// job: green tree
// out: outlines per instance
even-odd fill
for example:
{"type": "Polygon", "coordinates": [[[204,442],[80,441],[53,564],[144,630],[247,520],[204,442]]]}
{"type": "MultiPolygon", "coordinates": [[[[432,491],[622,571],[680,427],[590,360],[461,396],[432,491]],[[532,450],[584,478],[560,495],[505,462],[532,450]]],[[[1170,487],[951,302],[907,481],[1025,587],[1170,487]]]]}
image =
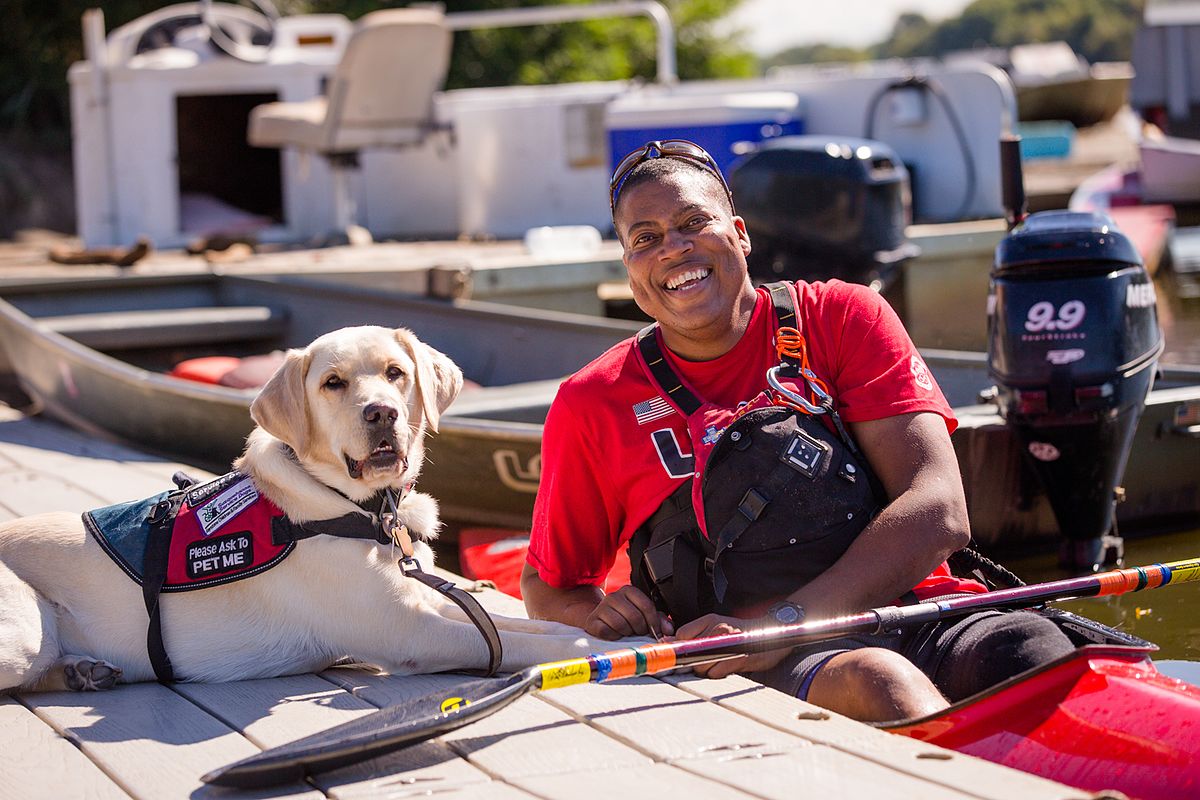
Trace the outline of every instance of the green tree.
{"type": "Polygon", "coordinates": [[[1010,47],[1018,44],[1064,40],[1089,61],[1126,60],[1130,59],[1133,35],[1140,23],[1144,0],[974,0],[958,17],[931,25],[917,15],[903,15],[888,39],[872,50],[880,57],[903,57],[938,56],[950,51],[986,46],[1010,47]]]}
{"type": "Polygon", "coordinates": [[[889,39],[872,49],[878,57],[887,57],[893,53],[917,51],[930,36],[935,27],[927,18],[920,14],[910,12],[901,14],[895,22],[889,39]]]}
{"type": "Polygon", "coordinates": [[[846,46],[816,44],[789,48],[764,59],[761,64],[766,69],[777,66],[800,64],[835,63],[850,63],[864,61],[870,59],[870,53],[865,49],[846,46]]]}
{"type": "MultiPolygon", "coordinates": [[[[457,33],[447,88],[631,78],[653,79],[656,70],[654,27],[642,17],[534,27],[502,28],[457,33]]],[[[69,127],[69,105],[66,72],[71,63],[82,58],[80,20],[84,9],[99,4],[97,0],[6,0],[4,25],[0,25],[0,130],[64,138],[69,127]]],[[[682,78],[742,77],[754,74],[758,64],[736,36],[719,31],[718,23],[742,0],[663,0],[676,29],[678,71],[682,78]]],[[[374,9],[418,4],[402,2],[381,3],[374,0],[276,0],[282,13],[333,12],[356,18],[374,9]]],[[[108,30],[164,6],[163,0],[103,0],[108,30]]],[[[500,9],[560,3],[582,3],[586,0],[447,0],[443,4],[447,12],[500,9]]]]}
{"type": "MultiPolygon", "coordinates": [[[[448,88],[640,78],[652,81],[657,71],[654,27],[646,18],[632,17],[532,27],[481,29],[456,34],[448,88]]],[[[671,16],[676,35],[677,70],[682,79],[747,77],[757,72],[756,58],[745,49],[738,36],[717,31],[718,23],[739,4],[742,0],[661,0],[671,16]]],[[[587,0],[446,0],[446,12],[486,10],[556,4],[588,5],[587,0]]]]}
{"type": "MultiPolygon", "coordinates": [[[[83,58],[80,20],[84,10],[97,5],[96,0],[63,0],[49,4],[41,0],[6,0],[4,22],[0,27],[0,130],[63,136],[68,127],[69,117],[66,72],[71,63],[83,58]]],[[[161,0],[111,0],[104,3],[108,26],[112,28],[162,6],[161,0]]]]}

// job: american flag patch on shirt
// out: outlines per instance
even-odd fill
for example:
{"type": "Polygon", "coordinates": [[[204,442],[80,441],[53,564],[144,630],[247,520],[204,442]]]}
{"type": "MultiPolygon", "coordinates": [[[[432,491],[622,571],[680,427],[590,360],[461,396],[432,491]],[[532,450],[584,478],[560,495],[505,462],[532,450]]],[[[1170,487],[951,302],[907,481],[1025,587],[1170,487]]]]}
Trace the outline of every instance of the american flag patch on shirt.
{"type": "Polygon", "coordinates": [[[674,413],[675,409],[665,400],[658,395],[650,399],[635,404],[631,407],[639,425],[662,418],[674,413]]]}

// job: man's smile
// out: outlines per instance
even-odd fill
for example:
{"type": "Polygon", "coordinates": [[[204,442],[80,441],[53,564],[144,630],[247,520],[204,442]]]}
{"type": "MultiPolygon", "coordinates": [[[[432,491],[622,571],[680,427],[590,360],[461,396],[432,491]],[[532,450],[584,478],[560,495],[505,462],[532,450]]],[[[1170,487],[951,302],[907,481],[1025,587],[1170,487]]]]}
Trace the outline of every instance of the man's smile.
{"type": "Polygon", "coordinates": [[[697,285],[702,281],[708,278],[713,271],[709,268],[693,268],[673,276],[668,279],[664,285],[667,290],[672,291],[687,290],[697,285]]]}

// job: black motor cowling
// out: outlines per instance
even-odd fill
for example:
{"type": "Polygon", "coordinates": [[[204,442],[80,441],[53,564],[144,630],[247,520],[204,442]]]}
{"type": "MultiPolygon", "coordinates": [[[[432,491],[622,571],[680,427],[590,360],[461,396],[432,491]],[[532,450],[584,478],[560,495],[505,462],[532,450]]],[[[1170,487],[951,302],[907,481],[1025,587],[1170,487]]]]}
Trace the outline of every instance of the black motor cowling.
{"type": "Polygon", "coordinates": [[[1102,559],[1101,539],[1111,531],[1117,493],[1137,425],[1154,378],[1163,340],[1157,320],[1153,285],[1134,246],[1106,215],[1056,210],[1030,215],[997,246],[988,299],[988,362],[1002,416],[1018,438],[1044,488],[1065,541],[1062,553],[1066,566],[1097,566],[1102,559]]]}
{"type": "Polygon", "coordinates": [[[758,280],[839,278],[854,282],[886,287],[903,261],[916,255],[918,249],[905,239],[905,230],[912,217],[908,171],[893,151],[883,143],[856,138],[807,135],[780,137],[762,142],[755,151],[734,163],[728,179],[740,214],[744,218],[753,248],[748,260],[751,276],[758,280]]]}

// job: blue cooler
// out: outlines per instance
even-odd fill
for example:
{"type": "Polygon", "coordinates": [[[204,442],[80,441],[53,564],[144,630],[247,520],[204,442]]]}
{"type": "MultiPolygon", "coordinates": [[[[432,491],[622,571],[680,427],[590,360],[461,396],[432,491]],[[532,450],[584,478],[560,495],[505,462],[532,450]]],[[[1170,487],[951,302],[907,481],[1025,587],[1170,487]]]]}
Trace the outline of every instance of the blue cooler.
{"type": "Polygon", "coordinates": [[[804,126],[798,94],[784,91],[715,94],[695,94],[640,92],[619,97],[609,104],[606,115],[611,169],[626,154],[650,141],[677,138],[688,139],[704,147],[714,158],[725,175],[744,149],[739,143],[754,143],[781,136],[803,134],[804,126]]]}

